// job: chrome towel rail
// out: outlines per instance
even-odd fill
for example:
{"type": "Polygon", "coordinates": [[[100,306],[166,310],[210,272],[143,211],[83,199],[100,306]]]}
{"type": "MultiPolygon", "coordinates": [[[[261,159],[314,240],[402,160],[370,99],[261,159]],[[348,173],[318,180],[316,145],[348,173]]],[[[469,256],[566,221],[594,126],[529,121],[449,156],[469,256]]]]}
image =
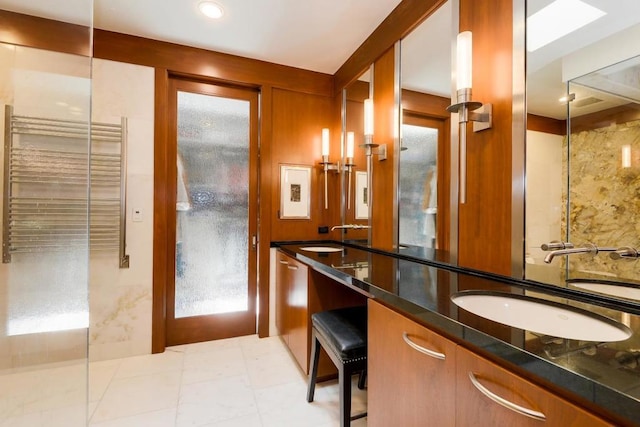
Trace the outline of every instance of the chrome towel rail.
{"type": "Polygon", "coordinates": [[[126,119],[122,118],[120,124],[92,123],[90,127],[84,122],[13,115],[12,106],[5,106],[3,235],[3,262],[10,262],[12,253],[29,253],[55,252],[70,248],[82,248],[89,244],[91,251],[118,251],[120,268],[129,268],[129,257],[126,253],[126,119]],[[91,143],[87,143],[90,135],[91,143]]]}

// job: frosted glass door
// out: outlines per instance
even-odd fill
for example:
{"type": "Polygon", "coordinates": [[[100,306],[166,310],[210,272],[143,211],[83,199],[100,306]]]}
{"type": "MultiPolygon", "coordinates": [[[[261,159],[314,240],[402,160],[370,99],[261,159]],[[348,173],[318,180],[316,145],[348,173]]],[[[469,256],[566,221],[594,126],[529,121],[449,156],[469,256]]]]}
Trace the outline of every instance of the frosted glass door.
{"type": "MultiPolygon", "coordinates": [[[[257,249],[258,129],[258,92],[251,89],[232,88],[171,77],[170,86],[166,144],[157,146],[156,157],[166,157],[164,173],[157,177],[161,180],[156,189],[167,187],[163,210],[166,214],[167,244],[160,249],[166,251],[166,346],[252,334],[256,331],[257,249]]],[[[163,225],[161,217],[158,221],[159,232],[163,225]]]]}
{"type": "Polygon", "coordinates": [[[250,105],[249,101],[178,91],[178,125],[176,229],[175,318],[242,311],[248,310],[248,216],[250,105]]]}
{"type": "Polygon", "coordinates": [[[438,129],[423,126],[411,125],[404,123],[402,127],[402,149],[400,155],[400,164],[399,173],[400,177],[399,200],[399,243],[407,245],[414,245],[431,248],[435,248],[436,238],[437,189],[437,169],[438,129]]]}

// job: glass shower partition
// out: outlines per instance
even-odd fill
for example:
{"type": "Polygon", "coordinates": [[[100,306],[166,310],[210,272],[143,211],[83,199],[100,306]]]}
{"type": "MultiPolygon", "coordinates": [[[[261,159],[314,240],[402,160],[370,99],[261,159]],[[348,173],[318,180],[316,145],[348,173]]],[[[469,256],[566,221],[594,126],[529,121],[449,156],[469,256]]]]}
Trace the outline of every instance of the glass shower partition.
{"type": "MultiPolygon", "coordinates": [[[[90,146],[91,80],[91,55],[70,54],[11,44],[1,43],[0,48],[0,100],[5,114],[2,150],[3,208],[3,222],[11,227],[3,226],[3,262],[0,269],[0,425],[41,425],[87,426],[88,388],[88,347],[89,303],[88,299],[90,146]],[[54,132],[45,123],[61,124],[54,132]]],[[[85,16],[78,24],[86,27],[86,52],[89,52],[92,16],[92,1],[86,0],[80,6],[74,1],[73,17],[85,16]]],[[[57,12],[63,15],[65,7],[61,6],[57,12]]]]}
{"type": "Polygon", "coordinates": [[[591,276],[614,280],[637,280],[637,263],[635,258],[621,259],[612,251],[622,247],[636,248],[640,247],[640,206],[639,202],[640,188],[640,57],[634,57],[569,81],[569,135],[564,141],[563,154],[564,175],[568,177],[568,186],[563,192],[563,202],[566,210],[562,233],[571,242],[579,246],[594,244],[600,251],[597,255],[589,254],[568,257],[568,278],[591,276]]]}

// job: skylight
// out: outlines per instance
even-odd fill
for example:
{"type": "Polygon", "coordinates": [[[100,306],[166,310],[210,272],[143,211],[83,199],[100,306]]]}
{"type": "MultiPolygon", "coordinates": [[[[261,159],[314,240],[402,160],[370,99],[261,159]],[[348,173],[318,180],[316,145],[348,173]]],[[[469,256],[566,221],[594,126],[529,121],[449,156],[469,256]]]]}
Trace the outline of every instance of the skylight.
{"type": "Polygon", "coordinates": [[[527,20],[527,51],[532,52],[554,41],[559,39],[596,20],[605,15],[606,13],[580,0],[557,0],[530,16],[527,20]]]}

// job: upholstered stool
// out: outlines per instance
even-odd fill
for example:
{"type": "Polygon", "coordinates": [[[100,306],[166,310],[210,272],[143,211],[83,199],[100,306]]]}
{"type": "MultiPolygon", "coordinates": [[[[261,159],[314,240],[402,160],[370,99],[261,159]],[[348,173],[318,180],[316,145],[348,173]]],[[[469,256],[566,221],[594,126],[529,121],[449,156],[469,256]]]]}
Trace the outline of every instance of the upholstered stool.
{"type": "Polygon", "coordinates": [[[322,346],[338,369],[339,383],[340,415],[342,427],[350,425],[350,421],[366,416],[367,412],[351,417],[351,379],[353,374],[360,373],[358,385],[360,389],[364,389],[367,363],[367,306],[359,306],[326,311],[312,314],[312,344],[310,364],[310,372],[307,398],[308,402],[313,402],[317,374],[320,346],[322,346]]]}

